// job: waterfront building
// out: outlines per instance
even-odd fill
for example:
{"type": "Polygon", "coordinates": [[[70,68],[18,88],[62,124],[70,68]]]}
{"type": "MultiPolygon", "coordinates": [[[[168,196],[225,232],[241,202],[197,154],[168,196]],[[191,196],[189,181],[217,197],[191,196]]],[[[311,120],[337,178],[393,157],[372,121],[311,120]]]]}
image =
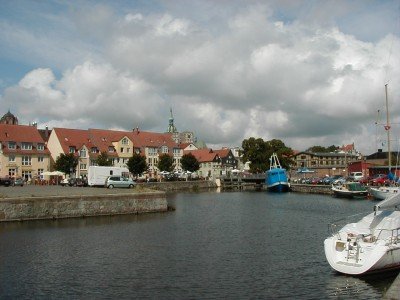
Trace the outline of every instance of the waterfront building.
{"type": "Polygon", "coordinates": [[[179,146],[174,140],[172,133],[158,133],[142,131],[136,128],[131,131],[123,131],[96,129],[83,130],[79,129],[53,128],[49,138],[48,144],[53,160],[56,161],[60,154],[74,153],[79,159],[77,168],[75,171],[75,176],[87,176],[88,166],[97,165],[96,160],[101,153],[106,153],[111,160],[113,166],[126,167],[126,164],[134,152],[145,156],[150,176],[155,176],[159,171],[157,167],[160,155],[167,154],[173,157],[176,172],[181,170],[181,165],[180,161],[183,154],[183,150],[179,146]]]}
{"type": "Polygon", "coordinates": [[[295,165],[293,169],[307,169],[314,172],[314,176],[320,177],[328,175],[330,176],[334,175],[338,175],[347,176],[348,172],[347,168],[348,164],[357,161],[359,156],[358,154],[342,152],[325,153],[299,152],[294,155],[295,165]]]}
{"type": "Polygon", "coordinates": [[[0,177],[14,177],[12,178],[22,177],[27,181],[39,179],[42,179],[42,173],[50,170],[50,152],[39,132],[36,126],[31,126],[12,124],[4,124],[0,124],[0,177]]]}
{"type": "Polygon", "coordinates": [[[214,179],[221,175],[222,168],[221,159],[217,153],[216,153],[211,149],[204,148],[206,149],[201,149],[188,151],[184,151],[183,155],[191,153],[196,159],[199,163],[199,169],[197,172],[200,177],[214,179]]]}
{"type": "Polygon", "coordinates": [[[221,175],[226,175],[230,174],[233,170],[237,170],[238,168],[238,161],[233,154],[230,148],[223,148],[219,150],[213,150],[214,153],[218,154],[221,160],[221,171],[222,171],[221,175]]]}

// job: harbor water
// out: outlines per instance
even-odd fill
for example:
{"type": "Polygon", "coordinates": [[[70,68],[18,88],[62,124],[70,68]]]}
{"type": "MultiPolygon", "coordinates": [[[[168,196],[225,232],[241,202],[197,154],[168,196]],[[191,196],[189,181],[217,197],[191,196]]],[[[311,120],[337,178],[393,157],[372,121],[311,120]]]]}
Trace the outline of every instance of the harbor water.
{"type": "Polygon", "coordinates": [[[0,299],[222,299],[380,299],[396,277],[397,273],[358,278],[341,275],[332,270],[325,259],[323,243],[328,234],[328,224],[347,215],[371,212],[375,201],[338,199],[330,196],[292,193],[274,194],[263,191],[239,192],[209,192],[168,194],[168,202],[175,210],[164,213],[71,219],[0,223],[0,299]]]}

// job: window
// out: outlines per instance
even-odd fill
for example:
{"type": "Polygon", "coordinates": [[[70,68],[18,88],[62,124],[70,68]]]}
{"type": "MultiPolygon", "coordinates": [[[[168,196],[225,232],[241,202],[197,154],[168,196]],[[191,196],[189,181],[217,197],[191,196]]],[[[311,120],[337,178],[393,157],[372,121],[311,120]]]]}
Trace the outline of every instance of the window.
{"type": "Polygon", "coordinates": [[[32,145],[33,144],[29,143],[22,142],[21,145],[21,149],[24,150],[32,150],[32,145]]]}
{"type": "Polygon", "coordinates": [[[38,158],[38,162],[44,162],[44,157],[43,156],[39,156],[38,158]]]}
{"type": "Polygon", "coordinates": [[[114,147],[111,146],[108,148],[108,152],[112,152],[110,153],[114,152],[114,147]]]}
{"type": "Polygon", "coordinates": [[[14,177],[16,173],[16,169],[12,168],[10,168],[9,171],[9,175],[10,177],[14,177]]]}
{"type": "Polygon", "coordinates": [[[15,161],[15,156],[14,155],[10,155],[9,158],[9,162],[15,162],[16,160],[15,161]]]}
{"type": "Polygon", "coordinates": [[[22,164],[23,166],[27,166],[31,165],[31,157],[29,156],[22,156],[22,164]]]}
{"type": "Polygon", "coordinates": [[[85,158],[87,157],[86,149],[81,149],[80,152],[80,157],[85,158]]]}
{"type": "Polygon", "coordinates": [[[16,143],[14,142],[8,142],[8,148],[11,149],[16,149],[16,143]]]}
{"type": "Polygon", "coordinates": [[[87,169],[86,164],[80,164],[80,170],[86,170],[87,169]]]}
{"type": "Polygon", "coordinates": [[[69,153],[75,153],[75,147],[70,146],[69,149],[69,153]]]}
{"type": "Polygon", "coordinates": [[[38,172],[38,174],[41,178],[44,171],[44,169],[40,168],[39,167],[37,174],[38,172]]]}
{"type": "Polygon", "coordinates": [[[167,154],[168,152],[168,147],[166,146],[162,146],[161,151],[163,154],[167,154]]]}
{"type": "Polygon", "coordinates": [[[157,155],[157,148],[148,148],[148,151],[149,155],[157,155]]]}
{"type": "Polygon", "coordinates": [[[120,152],[123,153],[124,153],[124,148],[122,146],[120,152]]]}
{"type": "Polygon", "coordinates": [[[22,177],[27,181],[31,179],[32,178],[32,174],[31,171],[22,171],[22,177]]]}
{"type": "Polygon", "coordinates": [[[124,145],[129,145],[129,141],[126,137],[124,138],[123,138],[121,142],[123,146],[124,145]]]}
{"type": "Polygon", "coordinates": [[[38,144],[37,146],[37,150],[42,151],[44,150],[44,144],[38,144]]]}
{"type": "Polygon", "coordinates": [[[127,153],[130,153],[130,148],[127,148],[127,153]]]}
{"type": "Polygon", "coordinates": [[[91,153],[97,153],[97,148],[96,147],[92,147],[91,149],[91,153]]]}

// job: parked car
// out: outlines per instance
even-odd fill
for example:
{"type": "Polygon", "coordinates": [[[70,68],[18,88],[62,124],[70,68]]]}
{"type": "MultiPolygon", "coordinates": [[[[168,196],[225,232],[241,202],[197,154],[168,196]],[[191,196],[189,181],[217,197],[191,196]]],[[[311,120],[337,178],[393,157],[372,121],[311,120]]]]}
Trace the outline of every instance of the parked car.
{"type": "Polygon", "coordinates": [[[130,178],[129,178],[121,176],[110,176],[106,179],[105,186],[107,188],[111,188],[109,189],[116,188],[132,188],[137,184],[130,178]]]}
{"type": "Polygon", "coordinates": [[[361,172],[351,172],[349,178],[350,176],[353,181],[358,181],[363,178],[363,173],[361,172]]]}
{"type": "Polygon", "coordinates": [[[12,183],[11,179],[9,178],[0,178],[0,185],[7,186],[7,187],[11,185],[12,183]]]}
{"type": "Polygon", "coordinates": [[[15,180],[14,178],[12,185],[15,186],[24,186],[25,180],[22,178],[16,178],[15,180]]]}
{"type": "Polygon", "coordinates": [[[380,186],[384,185],[389,184],[389,180],[387,176],[388,175],[382,174],[376,174],[369,182],[370,185],[376,186],[380,186]]]}
{"type": "Polygon", "coordinates": [[[76,186],[74,187],[78,186],[82,187],[83,186],[87,186],[88,184],[86,180],[81,178],[69,178],[68,181],[68,185],[71,186],[76,186]]]}
{"type": "Polygon", "coordinates": [[[345,183],[347,180],[347,178],[343,177],[339,177],[341,178],[336,179],[331,183],[335,185],[340,185],[345,183]]]}

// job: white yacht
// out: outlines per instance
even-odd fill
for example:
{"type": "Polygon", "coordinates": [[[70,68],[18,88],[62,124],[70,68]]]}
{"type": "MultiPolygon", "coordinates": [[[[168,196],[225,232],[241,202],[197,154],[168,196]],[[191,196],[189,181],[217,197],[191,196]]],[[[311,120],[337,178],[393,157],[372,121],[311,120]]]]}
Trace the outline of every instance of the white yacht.
{"type": "Polygon", "coordinates": [[[374,206],[374,212],[367,215],[355,223],[350,223],[339,229],[336,224],[331,224],[331,236],[324,240],[325,255],[331,267],[338,272],[351,275],[359,275],[396,269],[400,269],[400,211],[396,210],[400,207],[400,193],[396,193],[374,206]]]}
{"type": "Polygon", "coordinates": [[[384,186],[382,187],[371,187],[369,190],[370,194],[374,197],[372,198],[379,200],[383,200],[392,195],[398,193],[400,193],[400,187],[392,187],[394,186],[388,187],[384,186]]]}

